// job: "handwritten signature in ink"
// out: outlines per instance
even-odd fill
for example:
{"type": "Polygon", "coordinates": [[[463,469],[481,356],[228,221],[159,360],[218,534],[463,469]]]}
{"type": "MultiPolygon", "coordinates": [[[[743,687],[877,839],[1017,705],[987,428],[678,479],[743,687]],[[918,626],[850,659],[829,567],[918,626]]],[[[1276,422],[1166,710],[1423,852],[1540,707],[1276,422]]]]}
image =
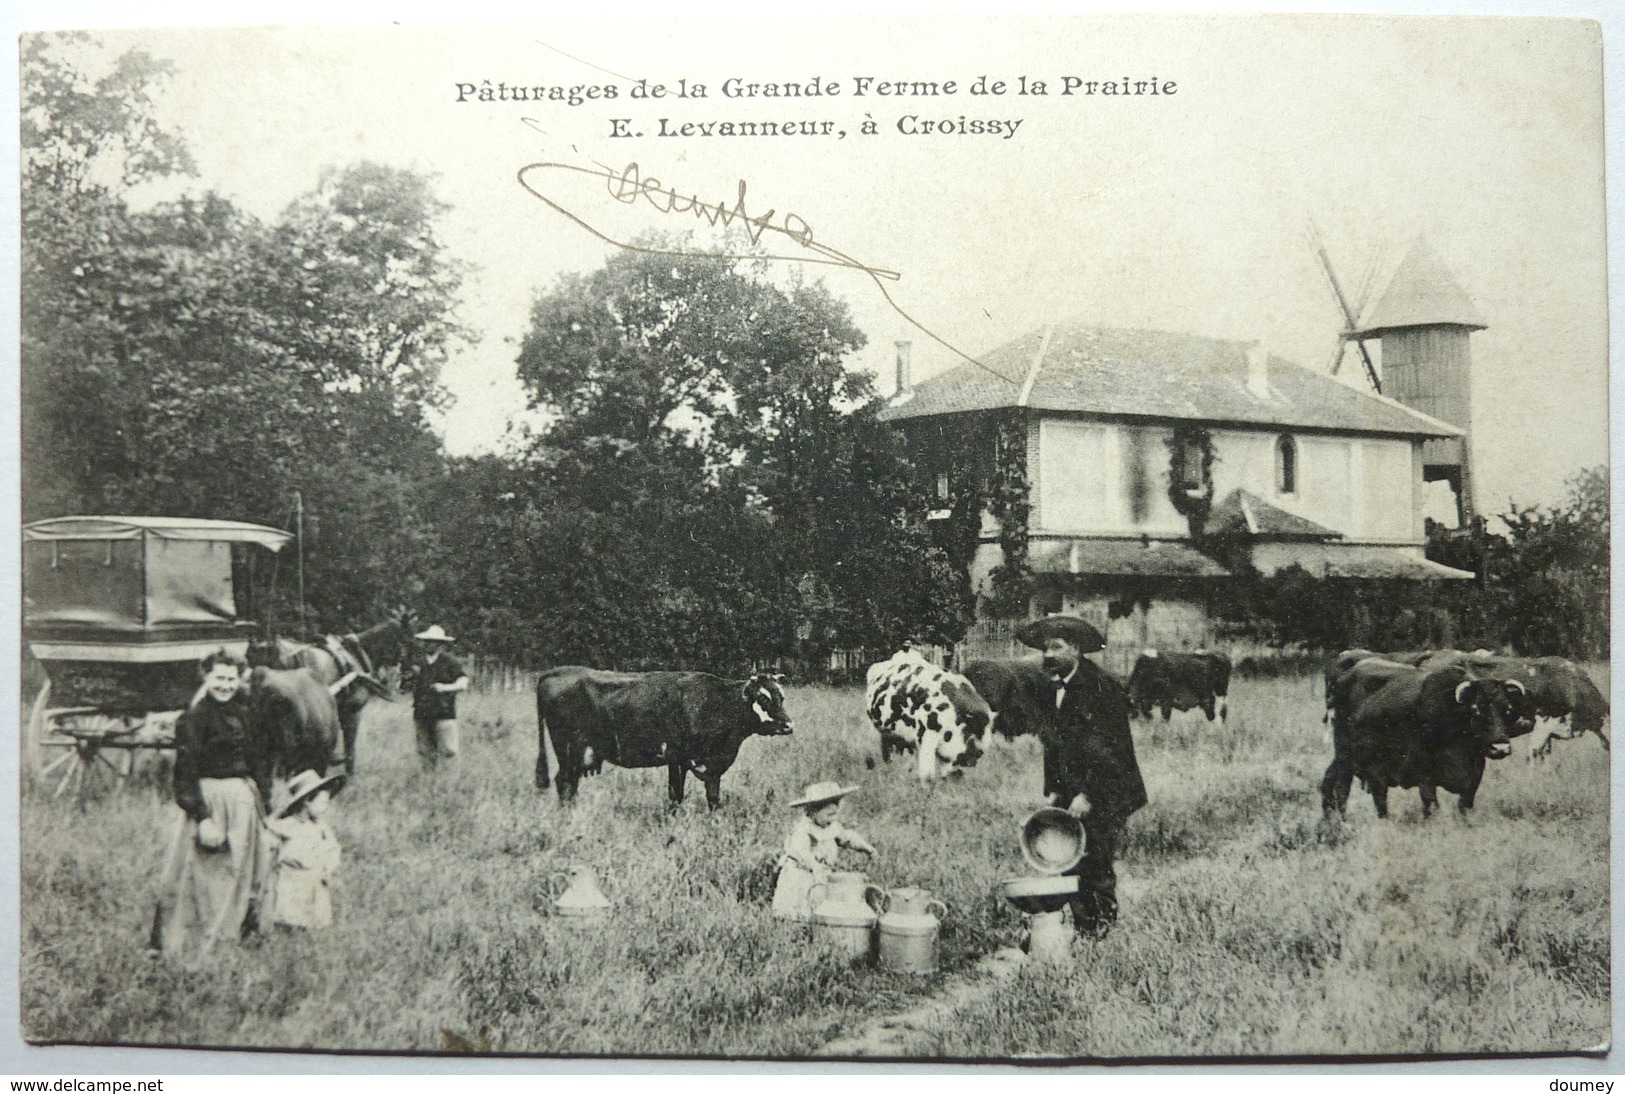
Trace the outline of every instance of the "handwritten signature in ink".
{"type": "Polygon", "coordinates": [[[811,225],[798,214],[786,211],[781,218],[776,209],[753,213],[747,203],[748,187],[744,179],[739,180],[734,198],[708,202],[645,173],[636,161],[619,170],[594,161],[592,166],[561,162],[535,162],[521,167],[516,175],[521,186],[534,197],[597,238],[625,250],[678,257],[718,257],[717,253],[648,247],[616,239],[589,222],[583,214],[565,205],[547,183],[560,172],[604,179],[609,199],[625,206],[645,205],[660,215],[690,215],[715,228],[741,227],[754,248],[769,234],[790,240],[798,249],[794,254],[734,255],[723,253],[720,257],[753,258],[831,266],[856,270],[869,277],[891,308],[916,330],[961,358],[1012,384],[1016,381],[959,349],[919,322],[895,301],[884,283],[900,281],[901,273],[869,264],[816,239],[811,225]]]}

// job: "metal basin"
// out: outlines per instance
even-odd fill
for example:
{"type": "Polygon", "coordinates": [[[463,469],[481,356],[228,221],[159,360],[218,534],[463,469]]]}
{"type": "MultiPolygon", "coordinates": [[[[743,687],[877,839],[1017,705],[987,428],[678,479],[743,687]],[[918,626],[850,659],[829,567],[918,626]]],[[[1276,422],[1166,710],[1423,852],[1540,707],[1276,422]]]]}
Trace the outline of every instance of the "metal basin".
{"type": "Polygon", "coordinates": [[[1021,912],[1031,915],[1055,912],[1063,908],[1078,892],[1078,878],[1074,876],[1042,876],[1008,879],[1000,884],[1001,895],[1021,912]]]}
{"type": "Polygon", "coordinates": [[[1030,866],[1039,873],[1060,874],[1074,866],[1082,858],[1085,851],[1085,834],[1081,821],[1063,809],[1048,807],[1035,811],[1023,822],[1020,834],[1022,854],[1030,866]]]}

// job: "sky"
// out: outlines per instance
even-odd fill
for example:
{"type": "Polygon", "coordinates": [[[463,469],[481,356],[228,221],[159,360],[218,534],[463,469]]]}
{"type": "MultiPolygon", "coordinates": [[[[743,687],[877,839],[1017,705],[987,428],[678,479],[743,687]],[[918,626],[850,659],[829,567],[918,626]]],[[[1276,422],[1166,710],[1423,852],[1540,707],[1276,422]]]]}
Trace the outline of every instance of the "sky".
{"type": "MultiPolygon", "coordinates": [[[[176,65],[156,104],[160,123],[185,137],[199,167],[190,189],[212,188],[266,219],[315,185],[322,169],[365,158],[427,172],[448,204],[442,236],[468,270],[460,319],[478,336],[451,359],[442,378],[457,401],[437,424],[453,454],[492,450],[525,402],[512,365],[534,295],[566,272],[597,268],[615,248],[569,216],[622,243],[647,230],[693,230],[700,246],[720,236],[696,218],[609,196],[630,166],[686,199],[733,204],[743,184],[749,210],[850,258],[849,265],[810,265],[818,253],[777,229],[762,235],[784,276],[820,277],[847,303],[870,342],[851,361],[891,390],[896,342],[911,341],[916,380],[1059,319],[1262,341],[1274,352],[1313,369],[1329,368],[1343,321],[1308,240],[1312,222],[1351,296],[1370,273],[1377,291],[1417,233],[1425,233],[1490,323],[1474,336],[1474,455],[1480,508],[1560,500],[1567,477],[1607,459],[1607,350],[1601,60],[1597,27],[1577,20],[1212,15],[1198,16],[841,19],[749,26],[700,18],[468,26],[427,24],[98,32],[107,49],[141,48],[176,65]],[[660,136],[689,122],[805,119],[845,137],[660,136]],[[486,83],[561,88],[614,85],[615,100],[480,102],[486,83]],[[726,79],[822,86],[818,98],[725,97],[726,79]],[[1061,94],[1066,78],[1156,85],[1157,95],[1061,94]],[[996,133],[922,133],[923,122],[960,122],[998,122],[996,133]],[[937,82],[938,95],[881,94],[881,81],[937,82]],[[674,89],[661,99],[630,96],[639,79],[674,89]],[[706,98],[677,98],[679,80],[707,85],[706,98]],[[971,93],[978,77],[1006,83],[1004,95],[971,93]],[[1047,95],[1019,94],[1021,77],[1046,84],[1047,95]]],[[[1360,382],[1352,355],[1342,374],[1360,382]]]]}

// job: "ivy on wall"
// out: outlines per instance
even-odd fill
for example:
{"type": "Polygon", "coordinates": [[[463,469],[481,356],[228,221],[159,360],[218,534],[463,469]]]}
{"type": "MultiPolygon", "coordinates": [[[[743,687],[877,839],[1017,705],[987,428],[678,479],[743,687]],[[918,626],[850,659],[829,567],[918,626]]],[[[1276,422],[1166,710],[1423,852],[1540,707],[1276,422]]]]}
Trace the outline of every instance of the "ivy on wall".
{"type": "Polygon", "coordinates": [[[1031,505],[1026,453],[1027,423],[1021,411],[1010,412],[984,415],[968,435],[959,435],[952,447],[956,463],[952,472],[952,511],[947,532],[949,554],[966,572],[982,537],[982,513],[989,513],[998,524],[997,541],[1002,551],[1002,561],[990,572],[988,594],[993,614],[1026,616],[1031,573],[1028,548],[1031,505]]]}
{"type": "Polygon", "coordinates": [[[1027,423],[1022,413],[997,416],[985,427],[991,435],[984,443],[984,451],[991,451],[991,468],[987,477],[986,508],[998,523],[998,541],[1002,551],[1002,563],[990,573],[990,588],[994,609],[999,615],[1026,614],[1030,580],[1029,545],[1031,484],[1027,472],[1027,423]]]}
{"type": "Polygon", "coordinates": [[[1170,453],[1168,496],[1175,509],[1187,519],[1192,540],[1200,540],[1213,503],[1214,491],[1212,468],[1216,458],[1212,433],[1194,425],[1181,425],[1176,427],[1167,442],[1170,453]]]}

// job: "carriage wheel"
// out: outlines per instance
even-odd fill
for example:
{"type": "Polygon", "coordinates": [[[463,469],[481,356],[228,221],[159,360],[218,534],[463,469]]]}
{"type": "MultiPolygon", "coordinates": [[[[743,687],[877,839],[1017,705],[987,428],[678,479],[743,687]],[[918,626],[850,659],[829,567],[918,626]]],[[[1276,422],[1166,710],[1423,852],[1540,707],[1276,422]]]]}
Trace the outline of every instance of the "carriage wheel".
{"type": "Polygon", "coordinates": [[[62,796],[71,787],[76,788],[78,801],[82,809],[90,796],[92,784],[102,784],[115,793],[130,777],[134,764],[133,752],[128,748],[106,747],[101,740],[94,738],[77,738],[63,755],[55,759],[46,769],[57,768],[63,771],[53,791],[53,798],[62,796]]]}
{"type": "Polygon", "coordinates": [[[42,742],[45,733],[46,712],[51,692],[51,682],[46,678],[32,706],[27,726],[27,740],[34,743],[42,742]]]}
{"type": "Polygon", "coordinates": [[[74,789],[82,808],[92,791],[92,784],[100,784],[116,792],[132,775],[135,766],[133,749],[108,742],[109,731],[118,720],[116,716],[91,715],[87,725],[86,711],[59,712],[55,718],[36,703],[39,708],[40,735],[36,740],[45,754],[39,766],[39,778],[52,786],[51,797],[58,798],[74,789]],[[66,721],[60,716],[67,713],[66,721]]]}

